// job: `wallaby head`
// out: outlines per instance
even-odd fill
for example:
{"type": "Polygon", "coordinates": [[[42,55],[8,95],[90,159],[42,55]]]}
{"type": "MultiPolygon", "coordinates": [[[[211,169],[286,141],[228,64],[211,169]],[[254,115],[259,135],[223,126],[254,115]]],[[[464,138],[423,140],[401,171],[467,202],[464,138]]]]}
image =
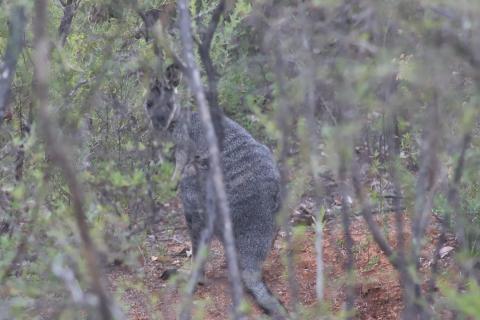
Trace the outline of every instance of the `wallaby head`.
{"type": "Polygon", "coordinates": [[[157,130],[163,131],[167,130],[174,125],[180,111],[176,99],[176,87],[180,84],[181,75],[180,68],[176,65],[172,64],[166,69],[165,76],[161,79],[156,78],[153,82],[148,94],[145,105],[145,108],[154,128],[157,130]]]}

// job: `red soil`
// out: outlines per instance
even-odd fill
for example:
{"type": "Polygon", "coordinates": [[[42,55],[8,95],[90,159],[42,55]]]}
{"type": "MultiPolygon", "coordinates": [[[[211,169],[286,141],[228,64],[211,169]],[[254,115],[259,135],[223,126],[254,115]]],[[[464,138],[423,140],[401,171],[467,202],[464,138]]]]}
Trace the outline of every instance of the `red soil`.
{"type": "MultiPolygon", "coordinates": [[[[117,301],[130,319],[174,319],[181,299],[178,288],[168,281],[161,280],[162,273],[168,268],[177,267],[188,262],[189,258],[177,255],[190,245],[185,227],[175,231],[175,237],[161,233],[164,240],[155,240],[166,248],[166,252],[160,257],[144,253],[144,261],[143,272],[133,272],[126,267],[116,267],[109,272],[110,287],[117,297],[117,301]]],[[[362,218],[356,217],[351,220],[351,232],[354,242],[354,251],[356,278],[355,290],[356,294],[355,309],[357,319],[399,319],[403,306],[402,292],[398,279],[398,274],[385,257],[372,238],[362,218]]],[[[345,297],[345,278],[344,265],[346,257],[341,224],[333,219],[324,228],[323,258],[325,269],[324,275],[326,287],[325,303],[323,307],[315,308],[316,300],[315,290],[316,272],[315,234],[312,227],[306,227],[306,231],[295,239],[294,252],[299,305],[303,311],[301,319],[316,319],[323,313],[319,310],[329,310],[334,313],[341,312],[345,297]]],[[[231,304],[226,265],[221,244],[214,240],[206,269],[206,284],[198,288],[195,297],[194,314],[206,319],[227,319],[231,304]]],[[[264,267],[264,278],[271,291],[291,310],[291,298],[286,274],[285,259],[286,246],[284,237],[278,236],[273,249],[264,267]]],[[[438,232],[438,227],[433,220],[426,234],[426,244],[421,257],[423,277],[428,274],[438,232]]],[[[393,214],[376,217],[377,221],[387,233],[391,246],[396,247],[393,214]]],[[[410,226],[409,219],[404,217],[406,242],[410,237],[410,226]]],[[[253,305],[250,318],[259,318],[263,314],[253,305]]],[[[172,211],[178,211],[176,206],[172,211]]],[[[443,266],[447,263],[442,260],[443,266]]]]}

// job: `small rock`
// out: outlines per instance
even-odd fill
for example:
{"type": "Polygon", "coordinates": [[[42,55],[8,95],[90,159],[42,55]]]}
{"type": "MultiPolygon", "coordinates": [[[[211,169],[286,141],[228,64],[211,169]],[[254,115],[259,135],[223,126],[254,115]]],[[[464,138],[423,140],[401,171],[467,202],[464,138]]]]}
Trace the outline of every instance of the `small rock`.
{"type": "Polygon", "coordinates": [[[168,269],[164,271],[160,277],[160,279],[164,280],[168,280],[173,275],[177,274],[178,272],[178,270],[176,269],[168,269]]]}
{"type": "Polygon", "coordinates": [[[450,246],[446,246],[442,248],[439,251],[439,255],[441,259],[442,259],[450,253],[454,248],[450,246]]]}

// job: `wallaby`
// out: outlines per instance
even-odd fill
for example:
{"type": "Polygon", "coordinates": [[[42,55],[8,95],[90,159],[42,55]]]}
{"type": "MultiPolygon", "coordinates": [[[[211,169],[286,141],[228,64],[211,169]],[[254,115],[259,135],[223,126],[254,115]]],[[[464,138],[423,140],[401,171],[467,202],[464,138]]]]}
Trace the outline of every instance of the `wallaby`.
{"type": "MultiPolygon", "coordinates": [[[[280,207],[280,175],[272,155],[266,146],[258,142],[241,126],[224,115],[222,121],[224,136],[221,153],[221,161],[229,206],[231,210],[233,230],[243,284],[263,310],[276,318],[286,317],[286,311],[280,302],[272,295],[262,279],[262,266],[271,248],[277,231],[276,216],[280,207]]],[[[165,79],[155,81],[150,89],[145,106],[154,128],[163,139],[168,139],[174,143],[175,149],[176,166],[174,175],[180,175],[180,194],[187,223],[191,238],[194,258],[197,253],[200,235],[206,224],[206,183],[208,171],[208,148],[199,114],[195,112],[180,109],[176,100],[176,87],[179,82],[179,69],[171,65],[166,71],[165,79]]],[[[214,235],[223,240],[223,227],[218,214],[214,226],[214,235]]]]}

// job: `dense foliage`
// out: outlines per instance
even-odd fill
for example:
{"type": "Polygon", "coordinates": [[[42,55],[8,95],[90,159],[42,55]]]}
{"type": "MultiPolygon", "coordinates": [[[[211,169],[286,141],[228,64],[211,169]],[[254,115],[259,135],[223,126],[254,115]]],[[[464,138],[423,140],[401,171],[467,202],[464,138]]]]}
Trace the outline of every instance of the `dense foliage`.
{"type": "MultiPolygon", "coordinates": [[[[428,240],[422,235],[433,214],[441,220],[442,235],[455,238],[459,279],[442,277],[432,301],[428,293],[411,303],[432,311],[447,298],[447,309],[478,318],[480,271],[480,191],[478,105],[480,97],[480,44],[478,39],[480,4],[474,1],[407,0],[403,1],[239,1],[229,1],[214,35],[210,55],[219,77],[218,94],[221,110],[274,150],[288,182],[287,211],[307,195],[316,199],[316,211],[329,213],[334,218],[368,210],[387,215],[400,211],[412,219],[413,240],[401,254],[399,273],[419,285],[419,249],[428,240]],[[339,194],[342,206],[334,206],[339,194]]],[[[176,232],[169,206],[176,196],[176,181],[171,180],[174,168],[172,145],[156,139],[143,109],[145,95],[153,78],[162,76],[165,67],[181,55],[175,3],[169,0],[115,1],[72,0],[48,2],[49,69],[49,109],[56,133],[86,194],[84,206],[91,235],[105,265],[120,262],[140,271],[139,262],[146,239],[160,228],[176,232]],[[71,28],[63,29],[67,6],[73,6],[71,28]],[[147,13],[156,12],[155,25],[148,26],[147,13]]],[[[89,272],[85,263],[79,231],[72,212],[71,192],[65,177],[49,152],[39,127],[37,98],[33,90],[35,59],[33,23],[35,9],[33,0],[0,0],[0,55],[7,51],[14,9],[24,7],[27,22],[23,45],[0,128],[0,317],[24,319],[42,312],[58,319],[80,318],[93,311],[89,290],[89,272]]],[[[190,1],[196,38],[209,23],[218,1],[190,1]]],[[[183,108],[195,108],[185,81],[179,87],[183,108]]],[[[149,254],[161,257],[166,253],[160,242],[149,254]]],[[[380,232],[384,236],[399,226],[391,225],[380,232]]],[[[388,258],[398,264],[395,252],[388,258]]]]}

